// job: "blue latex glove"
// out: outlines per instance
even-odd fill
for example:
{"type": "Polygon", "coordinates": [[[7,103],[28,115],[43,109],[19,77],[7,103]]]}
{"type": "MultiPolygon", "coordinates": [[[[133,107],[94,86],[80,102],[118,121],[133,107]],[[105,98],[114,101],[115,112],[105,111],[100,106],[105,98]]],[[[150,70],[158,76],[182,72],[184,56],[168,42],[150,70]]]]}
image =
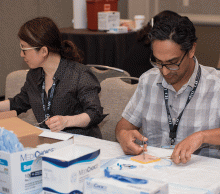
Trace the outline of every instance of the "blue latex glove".
{"type": "Polygon", "coordinates": [[[19,141],[17,137],[13,132],[9,131],[2,127],[0,129],[0,150],[3,151],[11,153],[22,151],[24,150],[24,147],[23,146],[19,141]]]}

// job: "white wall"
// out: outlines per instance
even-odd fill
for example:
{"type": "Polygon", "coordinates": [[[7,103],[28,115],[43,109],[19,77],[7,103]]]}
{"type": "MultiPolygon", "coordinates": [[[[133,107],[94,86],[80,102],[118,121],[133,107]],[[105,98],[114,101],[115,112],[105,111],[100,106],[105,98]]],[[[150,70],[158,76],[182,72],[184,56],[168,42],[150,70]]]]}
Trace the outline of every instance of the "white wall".
{"type": "Polygon", "coordinates": [[[146,24],[148,20],[149,22],[150,16],[150,11],[149,13],[150,7],[150,0],[128,0],[128,19],[130,19],[134,20],[134,16],[137,15],[145,15],[146,20],[145,21],[146,24]]]}

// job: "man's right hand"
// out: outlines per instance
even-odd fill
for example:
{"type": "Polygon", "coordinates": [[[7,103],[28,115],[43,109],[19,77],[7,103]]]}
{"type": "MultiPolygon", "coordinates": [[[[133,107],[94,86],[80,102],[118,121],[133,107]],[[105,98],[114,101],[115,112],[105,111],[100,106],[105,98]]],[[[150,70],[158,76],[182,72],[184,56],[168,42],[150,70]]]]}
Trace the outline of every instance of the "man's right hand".
{"type": "MultiPolygon", "coordinates": [[[[143,140],[143,135],[139,132],[137,127],[133,125],[125,119],[123,117],[119,122],[116,127],[116,137],[122,148],[125,154],[137,155],[142,153],[143,152],[143,148],[139,145],[135,143],[136,138],[137,139],[141,141],[147,141],[147,139],[145,136],[143,140]]],[[[147,144],[145,144],[145,151],[147,151],[147,144]]]]}

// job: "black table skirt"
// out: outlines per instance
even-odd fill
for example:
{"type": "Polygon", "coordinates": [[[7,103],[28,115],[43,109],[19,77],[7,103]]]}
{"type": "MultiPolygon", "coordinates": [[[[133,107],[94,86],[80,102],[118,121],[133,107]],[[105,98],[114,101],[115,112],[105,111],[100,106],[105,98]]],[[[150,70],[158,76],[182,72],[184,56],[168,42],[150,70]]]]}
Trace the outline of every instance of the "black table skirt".
{"type": "Polygon", "coordinates": [[[116,67],[123,69],[122,65],[125,58],[129,51],[135,43],[136,39],[136,32],[132,32],[120,34],[110,34],[105,32],[97,31],[92,31],[85,29],[74,29],[71,27],[67,28],[62,28],[60,29],[62,36],[63,40],[69,40],[73,41],[76,45],[84,54],[84,59],[83,64],[96,64],[109,66],[116,67]]]}

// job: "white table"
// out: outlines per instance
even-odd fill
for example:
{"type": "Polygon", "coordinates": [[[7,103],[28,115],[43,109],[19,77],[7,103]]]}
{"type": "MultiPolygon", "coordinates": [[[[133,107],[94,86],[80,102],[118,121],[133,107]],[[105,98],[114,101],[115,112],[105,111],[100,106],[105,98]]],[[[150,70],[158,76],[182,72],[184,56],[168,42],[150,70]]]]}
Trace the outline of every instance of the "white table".
{"type": "MultiPolygon", "coordinates": [[[[196,155],[192,155],[191,161],[186,164],[182,164],[176,165],[171,160],[163,159],[159,162],[144,164],[144,168],[133,169],[132,173],[137,174],[141,176],[145,176],[147,178],[158,179],[169,183],[169,193],[174,194],[199,194],[212,193],[216,194],[220,193],[220,160],[196,155]]],[[[97,148],[101,150],[101,156],[100,154],[102,169],[119,161],[125,161],[131,163],[130,156],[126,156],[123,152],[119,143],[115,142],[108,141],[86,136],[78,135],[74,135],[74,144],[97,148]]],[[[160,157],[169,156],[173,153],[171,149],[165,149],[152,147],[148,146],[148,154],[160,157]]],[[[137,165],[141,165],[140,163],[136,163],[137,165]]]]}
{"type": "MultiPolygon", "coordinates": [[[[153,163],[145,164],[146,168],[142,168],[133,170],[133,172],[147,177],[152,178],[158,179],[169,183],[169,193],[174,194],[183,194],[220,193],[220,160],[196,155],[192,155],[192,159],[186,164],[182,164],[176,165],[170,160],[162,160],[158,162],[153,163]]],[[[102,167],[106,167],[115,163],[120,160],[121,157],[124,160],[130,161],[130,156],[125,156],[121,148],[120,144],[116,142],[112,142],[95,138],[80,135],[76,135],[74,138],[74,144],[79,145],[84,145],[95,148],[101,148],[101,153],[102,167]]],[[[166,149],[151,147],[149,145],[147,154],[158,156],[161,157],[166,156],[170,156],[173,150],[169,149],[166,149]]],[[[140,166],[142,164],[136,163],[140,166]]]]}

